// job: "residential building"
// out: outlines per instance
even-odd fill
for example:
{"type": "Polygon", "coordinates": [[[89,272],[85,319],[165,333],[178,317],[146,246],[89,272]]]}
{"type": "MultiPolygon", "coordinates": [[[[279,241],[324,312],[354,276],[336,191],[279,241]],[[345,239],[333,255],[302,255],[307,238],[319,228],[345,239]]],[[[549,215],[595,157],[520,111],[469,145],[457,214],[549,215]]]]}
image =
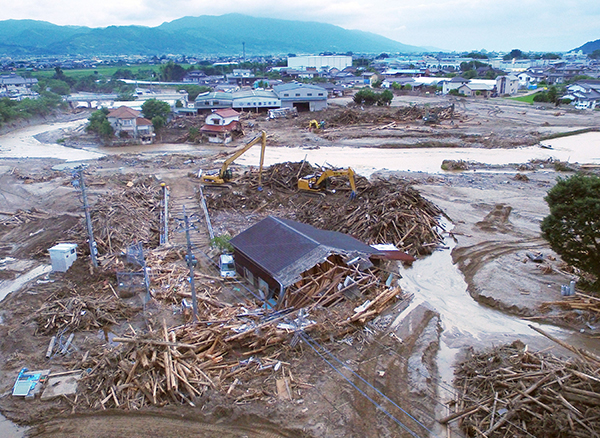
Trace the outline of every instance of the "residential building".
{"type": "Polygon", "coordinates": [[[232,141],[233,137],[233,132],[239,129],[239,121],[240,113],[230,108],[217,110],[208,115],[205,120],[205,125],[201,128],[202,138],[211,143],[221,143],[226,144],[232,141]]]}
{"type": "Polygon", "coordinates": [[[520,82],[518,77],[514,75],[510,74],[511,75],[500,76],[496,78],[496,90],[499,96],[506,95],[513,95],[517,93],[519,88],[520,82]]]}
{"type": "Polygon", "coordinates": [[[446,80],[442,82],[442,88],[443,86],[442,93],[444,94],[448,94],[451,90],[458,89],[462,86],[470,82],[469,81],[469,80],[464,78],[460,76],[457,76],[450,79],[451,80],[446,80]]]}
{"type": "Polygon", "coordinates": [[[535,88],[538,83],[546,79],[546,75],[544,73],[538,72],[532,69],[529,69],[525,71],[517,74],[518,80],[519,78],[520,85],[526,88],[535,88]]]}
{"type": "Polygon", "coordinates": [[[109,112],[107,119],[115,131],[115,136],[122,138],[132,138],[140,141],[143,143],[151,143],[155,135],[152,123],[151,121],[141,116],[141,112],[125,106],[122,106],[109,112]]]}
{"type": "Polygon", "coordinates": [[[231,239],[230,243],[234,248],[234,256],[237,273],[258,289],[264,300],[277,296],[281,302],[287,289],[302,279],[302,274],[321,263],[336,256],[345,263],[363,267],[373,266],[370,258],[382,254],[378,250],[357,240],[350,236],[339,232],[321,230],[306,224],[286,219],[269,216],[231,239]]]}
{"type": "Polygon", "coordinates": [[[470,83],[464,84],[457,89],[459,93],[465,96],[480,96],[490,98],[495,88],[495,86],[491,84],[468,82],[470,83]]]}
{"type": "Polygon", "coordinates": [[[253,70],[243,69],[233,69],[231,74],[226,75],[228,84],[233,84],[239,86],[245,86],[250,85],[257,79],[252,71],[253,70]]]}
{"type": "Polygon", "coordinates": [[[571,99],[571,104],[579,109],[595,109],[600,106],[600,80],[588,80],[584,81],[579,81],[567,87],[568,94],[562,97],[566,99],[571,99]]]}

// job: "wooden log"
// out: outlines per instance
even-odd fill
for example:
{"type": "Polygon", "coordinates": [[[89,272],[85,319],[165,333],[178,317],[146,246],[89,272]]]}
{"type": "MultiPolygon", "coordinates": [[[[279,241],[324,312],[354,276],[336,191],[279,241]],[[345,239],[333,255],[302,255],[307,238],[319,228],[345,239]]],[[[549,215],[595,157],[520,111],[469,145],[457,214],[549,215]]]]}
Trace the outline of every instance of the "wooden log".
{"type": "Polygon", "coordinates": [[[181,348],[194,349],[198,348],[199,344],[190,344],[178,342],[164,341],[160,340],[144,339],[130,338],[114,337],[113,340],[115,342],[124,343],[143,344],[172,347],[181,348]]]}

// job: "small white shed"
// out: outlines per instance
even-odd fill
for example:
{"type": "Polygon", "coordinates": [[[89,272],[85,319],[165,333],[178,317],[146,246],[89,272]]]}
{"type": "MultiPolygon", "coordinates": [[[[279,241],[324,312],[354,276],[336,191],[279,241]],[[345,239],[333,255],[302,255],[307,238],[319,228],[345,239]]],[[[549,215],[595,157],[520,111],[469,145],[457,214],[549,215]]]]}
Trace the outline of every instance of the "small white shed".
{"type": "Polygon", "coordinates": [[[76,247],[77,249],[77,244],[69,243],[61,243],[54,246],[48,250],[50,254],[51,262],[52,266],[52,270],[58,272],[66,272],[73,263],[77,258],[76,247]]]}

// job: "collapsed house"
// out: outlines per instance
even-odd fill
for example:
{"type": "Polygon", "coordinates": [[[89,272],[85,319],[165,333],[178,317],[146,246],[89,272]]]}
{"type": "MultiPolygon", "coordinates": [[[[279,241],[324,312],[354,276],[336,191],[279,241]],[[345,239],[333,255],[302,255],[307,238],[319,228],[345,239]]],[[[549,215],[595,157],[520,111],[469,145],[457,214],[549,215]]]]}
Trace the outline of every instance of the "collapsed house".
{"type": "MultiPolygon", "coordinates": [[[[367,245],[348,235],[338,232],[321,230],[309,225],[291,220],[270,216],[232,238],[230,242],[234,249],[236,269],[240,275],[257,288],[263,299],[272,301],[276,296],[278,306],[282,305],[288,291],[301,288],[304,284],[304,278],[309,279],[332,268],[339,267],[353,270],[359,277],[361,271],[374,266],[378,259],[389,258],[386,253],[367,245]]],[[[342,281],[345,287],[358,280],[345,275],[342,281]]]]}

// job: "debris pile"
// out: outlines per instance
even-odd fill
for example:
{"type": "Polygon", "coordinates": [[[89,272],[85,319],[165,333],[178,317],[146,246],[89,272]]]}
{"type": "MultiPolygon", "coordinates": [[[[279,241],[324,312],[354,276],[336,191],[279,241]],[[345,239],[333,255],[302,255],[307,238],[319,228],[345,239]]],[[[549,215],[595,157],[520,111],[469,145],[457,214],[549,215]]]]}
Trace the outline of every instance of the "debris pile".
{"type": "Polygon", "coordinates": [[[23,210],[19,209],[14,213],[0,212],[0,214],[5,215],[10,217],[1,221],[0,223],[5,226],[13,227],[25,224],[41,219],[46,219],[51,216],[46,212],[38,210],[34,207],[29,210],[23,210]]]}
{"type": "Polygon", "coordinates": [[[331,128],[343,126],[363,124],[386,124],[394,122],[411,122],[422,121],[427,114],[435,114],[438,121],[451,119],[456,116],[453,105],[446,107],[435,107],[427,108],[415,105],[402,107],[394,111],[389,108],[381,108],[373,107],[366,111],[356,108],[348,107],[332,115],[327,114],[326,121],[326,126],[331,128]]]}
{"type": "Polygon", "coordinates": [[[597,372],[600,363],[585,356],[565,361],[547,354],[529,352],[524,344],[518,341],[510,345],[495,348],[490,351],[478,354],[472,353],[456,370],[455,387],[462,390],[454,413],[439,421],[444,424],[459,420],[461,428],[468,437],[485,436],[490,438],[511,436],[516,437],[538,436],[555,437],[590,437],[600,435],[600,377],[597,372]]]}
{"type": "MultiPolygon", "coordinates": [[[[91,207],[91,216],[94,236],[100,255],[106,254],[110,257],[123,251],[133,242],[141,242],[148,247],[154,247],[158,245],[159,210],[161,195],[159,184],[150,177],[143,181],[128,183],[126,188],[118,192],[113,192],[100,196],[97,202],[91,207]]],[[[86,235],[84,229],[85,225],[83,221],[71,231],[72,235],[80,237],[86,235]]],[[[79,245],[84,249],[88,245],[79,245]]]]}
{"type": "Polygon", "coordinates": [[[346,233],[368,244],[391,243],[412,255],[429,255],[442,240],[437,218],[443,213],[435,205],[426,200],[403,180],[387,180],[379,179],[371,182],[364,177],[356,177],[357,196],[355,200],[349,201],[350,188],[346,177],[331,178],[330,191],[323,196],[299,191],[297,187],[297,178],[312,174],[320,170],[307,163],[293,163],[289,162],[271,166],[263,172],[263,192],[257,191],[258,177],[257,172],[247,172],[237,181],[240,188],[232,192],[206,193],[206,200],[210,210],[250,210],[254,213],[273,214],[302,222],[322,229],[346,233]]]}
{"type": "Polygon", "coordinates": [[[600,298],[577,292],[574,295],[566,296],[561,300],[557,301],[545,302],[540,305],[540,310],[546,314],[543,318],[557,319],[561,321],[569,323],[573,325],[581,325],[582,323],[592,329],[596,329],[592,324],[597,325],[600,321],[600,298]]]}
{"type": "Polygon", "coordinates": [[[139,309],[127,305],[115,296],[86,296],[76,295],[60,298],[53,294],[33,316],[37,324],[36,334],[53,335],[60,331],[72,332],[77,331],[96,330],[112,324],[117,324],[117,320],[130,317],[137,313],[139,309]]]}
{"type": "MultiPolygon", "coordinates": [[[[321,341],[353,332],[360,328],[361,324],[372,319],[389,304],[391,298],[408,300],[397,287],[378,292],[370,291],[370,300],[358,307],[348,301],[334,307],[325,308],[317,305],[318,297],[309,298],[314,305],[309,312],[306,308],[290,308],[274,312],[249,303],[233,305],[220,303],[220,308],[201,300],[198,321],[168,329],[164,319],[161,327],[144,335],[129,337],[115,337],[111,340],[120,344],[114,350],[84,357],[79,367],[92,370],[84,379],[86,404],[94,408],[114,408],[137,409],[147,406],[187,403],[191,405],[209,389],[220,391],[234,398],[236,404],[259,398],[271,398],[277,393],[279,385],[271,387],[266,383],[268,378],[280,373],[286,377],[287,392],[298,383],[291,376],[289,360],[299,353],[293,348],[305,336],[321,341]],[[287,375],[281,369],[287,367],[287,375]]],[[[320,296],[336,295],[334,291],[320,296]]]]}

